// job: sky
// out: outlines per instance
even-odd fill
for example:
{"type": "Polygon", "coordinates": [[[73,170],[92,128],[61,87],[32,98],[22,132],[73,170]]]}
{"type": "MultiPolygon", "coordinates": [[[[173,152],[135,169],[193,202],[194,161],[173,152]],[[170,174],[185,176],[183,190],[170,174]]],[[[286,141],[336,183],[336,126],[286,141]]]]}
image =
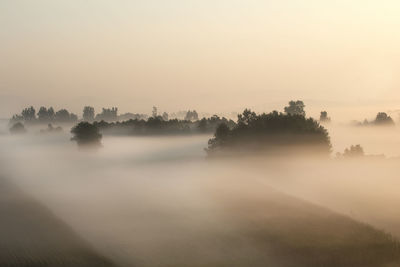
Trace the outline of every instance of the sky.
{"type": "Polygon", "coordinates": [[[396,0],[249,0],[245,1],[233,0],[148,0],[144,1],[112,0],[0,0],[0,117],[9,117],[28,105],[66,108],[79,114],[86,104],[96,108],[118,106],[121,112],[149,113],[155,104],[160,110],[169,112],[191,109],[211,113],[227,113],[250,107],[258,112],[281,108],[291,99],[303,99],[311,112],[327,109],[343,116],[353,107],[360,117],[369,116],[383,109],[394,110],[400,108],[400,2],[396,0]]]}

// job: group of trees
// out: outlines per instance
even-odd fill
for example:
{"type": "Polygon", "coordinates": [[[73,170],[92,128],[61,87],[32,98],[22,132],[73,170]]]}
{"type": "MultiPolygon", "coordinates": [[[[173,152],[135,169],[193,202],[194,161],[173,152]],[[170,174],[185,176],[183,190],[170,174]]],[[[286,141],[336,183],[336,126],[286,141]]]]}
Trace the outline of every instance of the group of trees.
{"type": "Polygon", "coordinates": [[[233,128],[236,125],[234,121],[214,115],[214,116],[197,121],[177,120],[179,119],[164,120],[161,116],[151,117],[146,120],[141,120],[137,119],[119,122],[94,121],[93,123],[85,122],[81,122],[71,129],[73,136],[72,140],[77,142],[79,146],[100,146],[102,135],[99,133],[119,135],[147,135],[190,134],[214,132],[219,125],[228,125],[233,128]]]}
{"type": "Polygon", "coordinates": [[[125,121],[110,122],[102,121],[92,123],[97,127],[105,134],[128,135],[137,135],[172,134],[185,134],[208,133],[214,132],[218,125],[222,123],[230,125],[236,124],[231,120],[214,115],[214,116],[196,121],[181,120],[175,119],[166,120],[161,116],[151,117],[146,120],[140,119],[133,119],[125,121]]]}
{"type": "Polygon", "coordinates": [[[35,108],[31,106],[22,110],[22,112],[13,116],[10,121],[11,124],[20,123],[32,124],[37,123],[46,123],[44,124],[53,123],[74,123],[78,121],[78,116],[72,113],[65,109],[61,109],[55,112],[53,108],[40,107],[39,112],[38,110],[37,114],[35,108]]]}
{"type": "Polygon", "coordinates": [[[95,118],[95,121],[117,121],[118,119],[118,109],[117,107],[114,107],[110,108],[103,108],[101,113],[97,114],[95,118]]]}
{"type": "Polygon", "coordinates": [[[197,114],[196,110],[191,111],[189,110],[188,110],[185,116],[184,120],[191,121],[196,121],[199,119],[198,112],[197,114]]]}
{"type": "MultiPolygon", "coordinates": [[[[18,122],[25,124],[35,124],[39,123],[43,124],[56,123],[75,123],[79,120],[77,115],[74,114],[65,109],[60,109],[59,111],[55,111],[52,107],[47,108],[42,106],[37,113],[33,106],[21,110],[22,112],[13,116],[10,120],[10,124],[12,125],[18,122]]],[[[111,122],[133,120],[146,120],[150,117],[145,114],[126,113],[119,116],[117,107],[106,108],[102,108],[101,113],[96,114],[94,107],[89,106],[85,106],[82,113],[82,121],[91,122],[98,121],[98,122],[102,121],[111,122]]],[[[177,118],[175,113],[172,117],[166,112],[158,114],[158,109],[154,106],[152,110],[152,118],[158,118],[167,121],[171,118],[177,118]]],[[[199,120],[198,112],[189,110],[182,115],[183,120],[190,121],[195,121],[199,120]]]]}
{"type": "Polygon", "coordinates": [[[346,148],[344,151],[344,153],[338,153],[336,154],[337,158],[355,158],[362,157],[365,155],[364,150],[361,146],[361,145],[357,144],[359,145],[351,145],[350,148],[346,148]]]}
{"type": "MultiPolygon", "coordinates": [[[[188,110],[185,115],[184,120],[170,119],[168,113],[164,112],[159,116],[157,107],[153,107],[152,116],[148,117],[143,114],[136,114],[128,113],[118,116],[118,107],[103,108],[101,113],[95,115],[95,108],[88,106],[84,107],[82,117],[83,121],[72,128],[71,133],[75,136],[71,139],[77,141],[79,145],[99,145],[102,135],[99,133],[129,135],[177,134],[214,133],[214,137],[209,140],[207,149],[208,154],[213,155],[222,152],[236,152],[240,151],[257,152],[274,151],[284,148],[304,147],[329,155],[331,151],[330,137],[326,129],[318,123],[330,122],[327,111],[321,111],[319,122],[311,118],[306,118],[305,106],[303,101],[298,100],[289,102],[288,106],[284,107],[284,114],[277,111],[269,113],[257,114],[248,109],[244,110],[242,114],[238,115],[237,122],[215,115],[211,117],[199,119],[198,114],[195,110],[188,110]]],[[[64,109],[55,112],[53,108],[41,107],[37,113],[34,107],[24,108],[21,114],[14,115],[11,120],[14,124],[10,129],[10,133],[22,133],[26,131],[23,123],[48,123],[48,129],[41,132],[52,132],[61,131],[60,127],[54,128],[51,123],[73,123],[78,121],[78,117],[64,109]]],[[[365,122],[361,125],[394,125],[393,119],[384,112],[379,112],[373,122],[365,122]]],[[[352,157],[365,155],[362,147],[358,145],[345,150],[339,157],[352,157]]]]}
{"type": "Polygon", "coordinates": [[[304,109],[305,107],[305,105],[303,101],[298,100],[296,101],[290,101],[288,106],[284,107],[284,112],[289,115],[296,115],[305,116],[306,114],[304,109]]]}
{"type": "Polygon", "coordinates": [[[370,121],[369,122],[366,118],[363,122],[355,122],[354,124],[357,126],[395,126],[395,122],[394,121],[387,113],[383,112],[379,112],[376,116],[374,120],[370,121]]]}
{"type": "Polygon", "coordinates": [[[305,117],[304,106],[300,101],[290,101],[289,107],[285,107],[285,113],[280,113],[276,111],[269,113],[257,114],[248,109],[238,116],[237,124],[233,127],[223,124],[218,127],[213,138],[209,140],[207,151],[209,155],[213,155],[223,153],[234,153],[275,152],[279,150],[295,148],[306,148],[318,153],[330,154],[331,150],[330,138],[326,129],[313,119],[305,117]]]}
{"type": "Polygon", "coordinates": [[[379,159],[381,160],[386,158],[384,154],[366,154],[362,146],[358,144],[359,145],[352,145],[348,148],[345,149],[343,153],[336,153],[336,159],[375,159],[373,160],[379,159]]]}
{"type": "MultiPolygon", "coordinates": [[[[156,118],[161,119],[165,121],[168,121],[169,119],[169,114],[167,112],[163,112],[161,116],[159,115],[158,114],[158,108],[155,106],[153,106],[152,113],[152,118],[156,118]]],[[[135,118],[138,119],[142,119],[140,118],[135,118]]]]}
{"type": "Polygon", "coordinates": [[[395,125],[394,120],[384,112],[379,112],[376,117],[374,123],[376,125],[384,125],[391,126],[395,125]]]}
{"type": "Polygon", "coordinates": [[[181,111],[177,113],[172,113],[171,117],[167,112],[160,113],[159,115],[158,108],[155,106],[153,106],[152,112],[152,116],[150,117],[157,118],[157,117],[165,121],[167,121],[170,119],[174,119],[190,121],[195,121],[199,120],[199,116],[196,110],[190,111],[192,110],[185,111],[181,111]]]}

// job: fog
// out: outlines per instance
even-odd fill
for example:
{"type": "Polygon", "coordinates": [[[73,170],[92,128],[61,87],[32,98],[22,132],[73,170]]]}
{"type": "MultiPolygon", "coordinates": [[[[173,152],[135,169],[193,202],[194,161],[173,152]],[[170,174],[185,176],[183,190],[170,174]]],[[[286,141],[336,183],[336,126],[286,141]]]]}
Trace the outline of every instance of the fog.
{"type": "Polygon", "coordinates": [[[367,224],[400,238],[400,229],[398,163],[400,137],[398,128],[353,127],[336,124],[328,125],[334,152],[331,159],[305,158],[301,159],[285,158],[262,158],[242,157],[238,159],[209,160],[204,150],[211,135],[169,137],[120,137],[104,136],[103,145],[98,151],[80,151],[70,139],[68,130],[61,134],[39,134],[32,131],[26,135],[12,136],[5,133],[0,136],[0,164],[1,176],[46,207],[92,246],[98,252],[121,266],[263,266],[267,263],[277,266],[307,266],[308,262],[295,253],[287,255],[298,260],[297,265],[293,265],[279,253],[292,253],[287,244],[303,237],[302,231],[312,240],[320,238],[329,243],[333,231],[339,245],[346,238],[354,238],[339,221],[348,219],[367,224]],[[386,154],[386,159],[362,159],[340,160],[334,159],[334,154],[353,144],[362,144],[367,154],[386,154]],[[262,240],[262,231],[281,234],[279,236],[267,235],[271,242],[262,240]],[[295,236],[290,242],[280,239],[282,235],[295,236]],[[283,250],[275,249],[274,242],[279,243],[283,250]],[[321,230],[325,222],[327,229],[321,230]]]}

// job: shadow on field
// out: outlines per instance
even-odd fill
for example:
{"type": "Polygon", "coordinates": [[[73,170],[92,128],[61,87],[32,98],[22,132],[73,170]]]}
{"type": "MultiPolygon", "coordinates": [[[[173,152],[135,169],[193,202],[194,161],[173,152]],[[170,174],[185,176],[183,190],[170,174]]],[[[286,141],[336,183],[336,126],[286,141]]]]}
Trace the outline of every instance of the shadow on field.
{"type": "Polygon", "coordinates": [[[41,266],[90,267],[96,266],[103,267],[110,267],[115,266],[111,261],[99,255],[84,241],[77,236],[70,228],[57,218],[47,209],[22,192],[3,178],[0,178],[0,212],[1,216],[0,225],[0,266],[5,267],[37,267],[41,266]]]}

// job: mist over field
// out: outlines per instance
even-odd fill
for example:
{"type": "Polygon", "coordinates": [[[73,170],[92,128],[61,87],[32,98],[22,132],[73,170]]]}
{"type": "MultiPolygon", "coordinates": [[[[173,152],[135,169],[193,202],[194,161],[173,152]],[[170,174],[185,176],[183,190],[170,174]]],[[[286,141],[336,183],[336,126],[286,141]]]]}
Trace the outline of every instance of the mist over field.
{"type": "Polygon", "coordinates": [[[399,165],[400,161],[400,52],[400,0],[356,0],[240,0],[112,0],[0,0],[0,267],[369,267],[400,267],[399,165]]]}
{"type": "Polygon", "coordinates": [[[280,157],[243,157],[230,159],[210,160],[204,150],[211,135],[132,137],[105,136],[99,151],[80,151],[70,139],[69,133],[43,135],[34,131],[22,136],[1,135],[1,176],[48,209],[86,242],[99,254],[122,266],[264,266],[269,263],[278,266],[350,266],[390,266],[391,261],[398,262],[397,245],[393,238],[400,238],[400,216],[397,208],[400,203],[396,146],[400,140],[398,128],[382,129],[360,128],[331,124],[329,128],[334,151],[342,151],[351,144],[362,143],[367,154],[384,154],[393,158],[387,159],[353,159],[346,161],[313,157],[302,158],[280,157]]]}

